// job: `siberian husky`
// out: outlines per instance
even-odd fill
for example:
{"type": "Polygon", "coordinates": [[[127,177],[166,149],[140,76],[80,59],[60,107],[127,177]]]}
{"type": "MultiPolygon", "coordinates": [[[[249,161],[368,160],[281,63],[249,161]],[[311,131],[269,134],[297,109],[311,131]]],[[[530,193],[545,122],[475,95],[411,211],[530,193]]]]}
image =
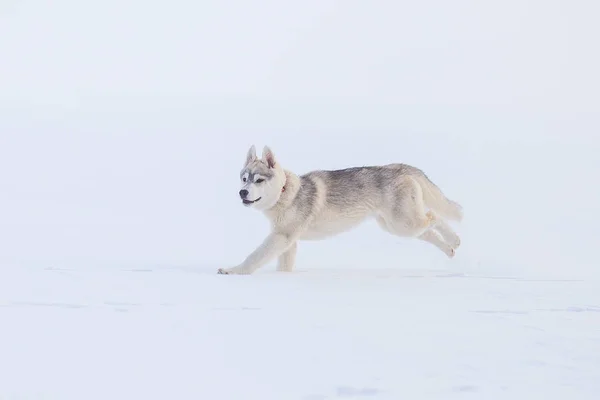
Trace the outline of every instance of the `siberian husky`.
{"type": "Polygon", "coordinates": [[[250,274],[277,257],[277,270],[289,272],[294,269],[298,240],[320,240],[350,230],[368,218],[375,218],[380,227],[391,234],[403,237],[413,237],[433,244],[449,257],[453,257],[461,239],[442,218],[458,221],[462,220],[462,207],[457,203],[445,197],[441,190],[419,169],[405,164],[358,167],[339,170],[318,170],[299,176],[282,167],[268,146],[264,147],[261,160],[257,158],[254,144],[248,151],[244,166],[240,173],[241,187],[239,195],[244,206],[262,211],[271,223],[271,232],[260,246],[240,264],[234,267],[217,269],[219,274],[250,274]]]}

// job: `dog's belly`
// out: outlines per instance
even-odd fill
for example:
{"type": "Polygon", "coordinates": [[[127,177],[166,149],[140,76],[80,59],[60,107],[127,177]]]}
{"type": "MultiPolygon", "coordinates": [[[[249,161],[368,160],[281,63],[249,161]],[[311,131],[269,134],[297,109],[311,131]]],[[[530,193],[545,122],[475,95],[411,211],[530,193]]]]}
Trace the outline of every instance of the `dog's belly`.
{"type": "Polygon", "coordinates": [[[342,216],[336,215],[328,215],[321,218],[317,218],[300,237],[300,240],[320,240],[351,230],[364,221],[370,216],[370,213],[366,212],[362,213],[357,213],[353,215],[346,215],[342,216]]]}

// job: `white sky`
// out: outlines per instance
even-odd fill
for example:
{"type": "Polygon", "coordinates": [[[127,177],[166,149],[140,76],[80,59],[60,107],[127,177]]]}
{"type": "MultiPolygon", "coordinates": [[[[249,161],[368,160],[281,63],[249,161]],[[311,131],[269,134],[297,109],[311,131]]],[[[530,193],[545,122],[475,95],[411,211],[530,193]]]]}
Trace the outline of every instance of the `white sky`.
{"type": "MultiPolygon", "coordinates": [[[[311,1],[183,1],[159,2],[106,0],[102,2],[6,0],[0,3],[0,193],[0,239],[4,244],[0,262],[28,265],[35,263],[237,263],[258,244],[266,232],[266,222],[237,204],[237,174],[248,146],[270,144],[283,163],[300,173],[310,169],[405,161],[424,168],[449,196],[464,204],[468,220],[459,230],[465,237],[462,262],[472,267],[482,260],[501,263],[574,262],[574,270],[592,263],[585,250],[599,237],[589,220],[597,221],[599,161],[600,57],[597,47],[599,2],[589,1],[311,1]]],[[[329,243],[309,244],[299,257],[305,263],[336,254],[341,264],[367,262],[349,250],[349,240],[383,254],[378,261],[392,264],[391,254],[419,255],[425,263],[443,262],[427,247],[368,233],[369,227],[329,243]]]]}

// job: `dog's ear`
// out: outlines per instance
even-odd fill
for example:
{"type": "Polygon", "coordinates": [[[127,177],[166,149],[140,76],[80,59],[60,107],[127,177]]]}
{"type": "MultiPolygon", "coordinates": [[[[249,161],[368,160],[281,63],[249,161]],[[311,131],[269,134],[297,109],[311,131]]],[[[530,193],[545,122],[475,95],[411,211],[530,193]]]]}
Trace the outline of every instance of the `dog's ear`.
{"type": "Polygon", "coordinates": [[[255,146],[253,144],[248,151],[247,153],[245,166],[249,164],[251,162],[257,159],[255,146]]]}
{"type": "Polygon", "coordinates": [[[276,162],[274,154],[271,149],[267,146],[265,146],[263,150],[262,157],[262,159],[266,161],[269,167],[269,168],[273,168],[275,166],[276,162]]]}

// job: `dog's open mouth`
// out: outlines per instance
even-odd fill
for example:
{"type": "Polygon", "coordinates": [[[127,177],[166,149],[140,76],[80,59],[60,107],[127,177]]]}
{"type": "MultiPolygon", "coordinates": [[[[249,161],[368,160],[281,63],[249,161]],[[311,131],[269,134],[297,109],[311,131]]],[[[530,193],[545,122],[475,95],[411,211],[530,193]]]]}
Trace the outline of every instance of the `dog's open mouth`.
{"type": "Polygon", "coordinates": [[[243,204],[248,205],[258,202],[261,198],[261,197],[258,198],[254,200],[251,200],[243,199],[243,204]]]}

